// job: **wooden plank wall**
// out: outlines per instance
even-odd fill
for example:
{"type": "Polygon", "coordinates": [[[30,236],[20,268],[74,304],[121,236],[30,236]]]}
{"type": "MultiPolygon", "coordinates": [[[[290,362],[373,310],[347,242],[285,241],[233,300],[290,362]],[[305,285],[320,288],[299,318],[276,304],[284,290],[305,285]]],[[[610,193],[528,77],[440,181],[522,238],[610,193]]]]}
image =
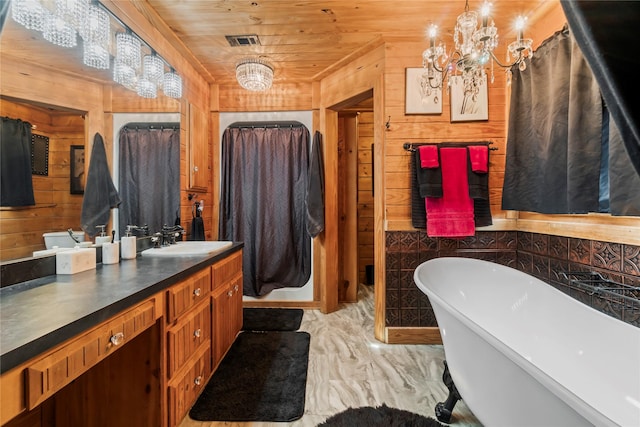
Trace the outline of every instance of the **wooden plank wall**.
{"type": "Polygon", "coordinates": [[[31,256],[33,251],[45,249],[42,233],[69,229],[80,230],[80,213],[83,195],[70,194],[70,146],[75,145],[84,145],[84,119],[80,114],[62,113],[51,114],[45,109],[18,104],[7,100],[0,100],[0,110],[3,116],[27,121],[36,126],[32,133],[49,137],[49,160],[48,175],[32,175],[36,206],[21,208],[1,208],[0,213],[0,260],[5,260],[31,256]]]}
{"type": "Polygon", "coordinates": [[[358,229],[358,268],[360,283],[366,283],[366,277],[365,266],[374,264],[374,213],[373,204],[374,200],[373,183],[373,145],[374,141],[373,134],[373,112],[359,112],[358,117],[358,229]]]}
{"type": "Polygon", "coordinates": [[[489,141],[499,150],[491,152],[489,172],[491,208],[494,218],[506,218],[506,213],[500,209],[501,192],[504,175],[505,153],[505,93],[505,72],[501,69],[495,69],[495,82],[488,85],[489,107],[489,121],[451,122],[449,95],[445,92],[442,97],[442,114],[428,115],[405,115],[405,69],[409,67],[421,67],[421,54],[425,47],[425,43],[409,43],[403,40],[389,40],[386,45],[385,92],[386,105],[385,117],[389,117],[390,125],[385,134],[385,173],[384,178],[386,190],[385,209],[388,230],[397,230],[412,229],[410,205],[410,164],[411,154],[403,148],[403,143],[489,141]]]}

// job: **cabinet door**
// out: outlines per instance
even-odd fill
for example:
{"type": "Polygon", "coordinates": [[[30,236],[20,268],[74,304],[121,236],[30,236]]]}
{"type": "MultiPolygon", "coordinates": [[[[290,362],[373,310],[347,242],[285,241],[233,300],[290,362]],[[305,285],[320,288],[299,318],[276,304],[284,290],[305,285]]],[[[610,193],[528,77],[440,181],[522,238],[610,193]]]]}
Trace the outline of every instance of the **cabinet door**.
{"type": "Polygon", "coordinates": [[[229,286],[219,286],[213,293],[213,305],[212,303],[213,314],[212,318],[213,322],[212,330],[213,352],[213,366],[216,367],[222,359],[231,344],[229,337],[229,331],[231,327],[231,321],[230,316],[233,293],[229,286]]]}
{"type": "Polygon", "coordinates": [[[241,273],[230,283],[230,289],[233,293],[231,300],[230,314],[231,318],[230,331],[230,344],[232,344],[238,334],[241,330],[243,325],[243,308],[242,304],[243,290],[243,277],[241,273]]]}
{"type": "Polygon", "coordinates": [[[209,129],[207,117],[207,113],[193,104],[189,104],[189,136],[188,140],[189,160],[189,189],[197,191],[207,191],[209,178],[209,129]]]}

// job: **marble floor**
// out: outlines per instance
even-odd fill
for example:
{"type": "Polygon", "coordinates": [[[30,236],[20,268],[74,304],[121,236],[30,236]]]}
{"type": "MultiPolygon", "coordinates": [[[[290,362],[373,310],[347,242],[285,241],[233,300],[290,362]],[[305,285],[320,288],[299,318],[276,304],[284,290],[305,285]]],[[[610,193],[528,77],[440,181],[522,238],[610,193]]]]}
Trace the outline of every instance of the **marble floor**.
{"type": "MultiPolygon", "coordinates": [[[[317,310],[305,310],[300,330],[310,332],[311,338],[304,416],[300,419],[290,423],[258,422],[200,422],[192,420],[187,416],[179,427],[217,427],[221,426],[240,427],[314,427],[330,416],[351,407],[386,405],[435,418],[434,405],[446,399],[448,392],[441,380],[444,355],[442,345],[391,345],[382,343],[375,339],[373,333],[374,287],[362,285],[359,288],[358,303],[343,304],[338,311],[326,315],[317,310]]],[[[477,427],[481,425],[462,401],[458,401],[450,425],[458,427],[477,427]]]]}

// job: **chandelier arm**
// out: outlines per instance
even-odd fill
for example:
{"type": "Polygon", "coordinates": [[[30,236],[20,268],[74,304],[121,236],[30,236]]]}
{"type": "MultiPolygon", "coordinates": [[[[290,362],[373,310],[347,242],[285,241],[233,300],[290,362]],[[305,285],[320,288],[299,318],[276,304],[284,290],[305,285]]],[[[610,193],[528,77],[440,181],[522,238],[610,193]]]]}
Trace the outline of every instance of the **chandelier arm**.
{"type": "Polygon", "coordinates": [[[521,50],[518,54],[518,56],[514,62],[510,64],[504,64],[497,58],[493,52],[494,51],[489,51],[490,55],[492,58],[500,67],[505,68],[510,68],[515,65],[520,63],[524,58],[521,50]]]}

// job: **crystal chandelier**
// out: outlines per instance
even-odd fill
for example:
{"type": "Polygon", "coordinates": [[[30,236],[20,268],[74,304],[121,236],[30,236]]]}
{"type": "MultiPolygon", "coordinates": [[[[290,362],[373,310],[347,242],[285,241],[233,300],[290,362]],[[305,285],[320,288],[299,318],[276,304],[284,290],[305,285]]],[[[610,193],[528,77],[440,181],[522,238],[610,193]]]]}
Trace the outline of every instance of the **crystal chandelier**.
{"type": "Polygon", "coordinates": [[[271,65],[259,58],[246,58],[239,62],[236,67],[236,77],[239,84],[245,89],[253,91],[266,91],[271,87],[273,79],[273,69],[271,65]]]}
{"type": "Polygon", "coordinates": [[[486,81],[486,66],[491,65],[491,82],[494,83],[493,64],[508,69],[517,64],[523,72],[526,68],[525,58],[533,56],[532,40],[523,38],[523,30],[526,18],[518,17],[516,21],[517,39],[507,46],[507,63],[503,64],[494,54],[494,50],[498,45],[498,38],[497,29],[490,15],[491,3],[485,2],[480,11],[481,23],[478,28],[478,13],[469,9],[469,5],[467,0],[464,12],[458,16],[454,30],[454,40],[455,50],[450,54],[446,54],[446,46],[442,43],[436,44],[437,28],[434,24],[428,28],[429,46],[422,54],[424,72],[420,79],[420,91],[423,99],[432,99],[434,103],[438,103],[444,81],[450,88],[451,82],[447,79],[451,75],[461,75],[464,93],[474,97],[478,95],[482,84],[486,81]]]}
{"type": "Polygon", "coordinates": [[[118,83],[146,98],[157,98],[158,87],[162,87],[165,96],[178,99],[182,97],[182,80],[169,63],[162,58],[142,39],[97,0],[11,0],[11,15],[14,21],[31,30],[41,32],[44,39],[56,45],[68,48],[78,46],[78,34],[82,42],[83,64],[98,69],[108,69],[113,63],[113,80],[118,83]],[[114,49],[111,42],[114,38],[116,42],[114,49]],[[169,68],[170,72],[165,72],[165,65],[169,68]]]}

